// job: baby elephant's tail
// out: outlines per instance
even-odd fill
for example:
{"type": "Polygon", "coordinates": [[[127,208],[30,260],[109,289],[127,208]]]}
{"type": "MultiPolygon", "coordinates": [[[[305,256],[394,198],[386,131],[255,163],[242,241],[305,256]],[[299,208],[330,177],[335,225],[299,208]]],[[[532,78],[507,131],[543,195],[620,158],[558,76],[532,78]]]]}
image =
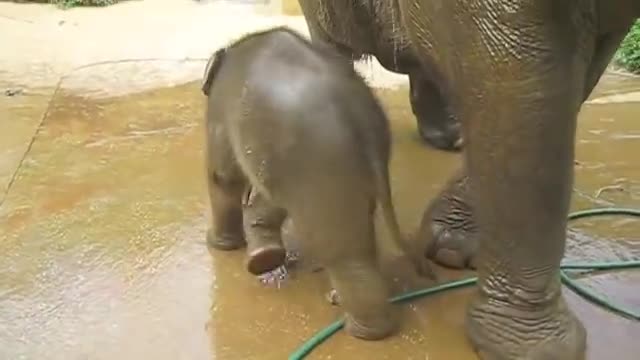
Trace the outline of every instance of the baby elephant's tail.
{"type": "Polygon", "coordinates": [[[399,264],[404,266],[409,265],[415,266],[416,273],[420,276],[425,276],[431,279],[436,279],[435,275],[427,262],[422,251],[414,251],[401,232],[392,200],[388,170],[383,164],[379,162],[374,162],[373,171],[376,184],[379,205],[382,209],[384,219],[390,234],[390,239],[385,241],[377,237],[382,258],[386,258],[394,260],[408,261],[411,264],[399,264]]]}

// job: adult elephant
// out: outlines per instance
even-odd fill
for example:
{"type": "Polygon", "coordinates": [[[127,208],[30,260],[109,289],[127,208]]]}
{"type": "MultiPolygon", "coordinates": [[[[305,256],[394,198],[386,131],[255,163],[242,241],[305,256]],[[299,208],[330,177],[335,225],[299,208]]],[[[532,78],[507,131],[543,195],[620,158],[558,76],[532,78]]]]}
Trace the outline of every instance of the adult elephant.
{"type": "Polygon", "coordinates": [[[460,123],[454,115],[447,100],[439,86],[429,74],[425,73],[419,58],[415,55],[401,21],[397,1],[333,1],[299,0],[300,4],[306,19],[310,33],[313,42],[332,46],[349,61],[358,60],[368,56],[375,56],[381,65],[389,71],[408,75],[410,82],[410,101],[413,113],[416,118],[418,131],[422,139],[435,148],[447,151],[459,151],[463,143],[461,135],[460,123]]]}
{"type": "Polygon", "coordinates": [[[430,252],[439,256],[442,262],[473,259],[478,270],[479,286],[467,310],[466,333],[482,359],[572,360],[585,358],[586,330],[567,306],[561,292],[559,265],[565,249],[566,222],[572,186],[576,120],[582,104],[590,94],[634,20],[640,16],[640,2],[636,0],[395,0],[300,0],[313,39],[326,39],[352,49],[355,43],[365,49],[394,48],[394,40],[410,48],[428,82],[435,85],[453,115],[461,121],[465,148],[465,170],[448,184],[435,204],[428,208],[423,229],[435,240],[430,252]],[[397,30],[390,35],[379,29],[397,30]]]}

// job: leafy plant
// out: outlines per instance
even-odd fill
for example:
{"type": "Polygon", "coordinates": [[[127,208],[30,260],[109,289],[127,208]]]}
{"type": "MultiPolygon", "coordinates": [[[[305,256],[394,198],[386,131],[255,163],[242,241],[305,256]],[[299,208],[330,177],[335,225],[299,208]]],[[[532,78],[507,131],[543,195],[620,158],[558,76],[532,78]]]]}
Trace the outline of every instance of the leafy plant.
{"type": "Polygon", "coordinates": [[[54,4],[62,8],[69,8],[81,6],[106,6],[114,4],[119,2],[123,0],[19,0],[18,2],[50,3],[54,4]]]}
{"type": "Polygon", "coordinates": [[[620,66],[631,72],[640,73],[640,19],[634,25],[629,33],[621,44],[613,60],[620,66]]]}
{"type": "Polygon", "coordinates": [[[52,2],[62,7],[67,8],[79,6],[106,6],[114,4],[118,2],[118,0],[52,0],[52,2]]]}

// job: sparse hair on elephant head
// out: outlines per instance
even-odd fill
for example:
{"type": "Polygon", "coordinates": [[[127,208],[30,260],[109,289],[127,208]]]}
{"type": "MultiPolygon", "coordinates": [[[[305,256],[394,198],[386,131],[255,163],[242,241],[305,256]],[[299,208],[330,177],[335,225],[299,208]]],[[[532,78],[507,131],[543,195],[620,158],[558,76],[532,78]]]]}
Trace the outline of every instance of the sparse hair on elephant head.
{"type": "Polygon", "coordinates": [[[216,74],[222,65],[226,55],[227,51],[227,47],[222,47],[213,53],[209,59],[206,65],[202,81],[201,87],[202,93],[206,96],[208,96],[214,78],[216,74]]]}

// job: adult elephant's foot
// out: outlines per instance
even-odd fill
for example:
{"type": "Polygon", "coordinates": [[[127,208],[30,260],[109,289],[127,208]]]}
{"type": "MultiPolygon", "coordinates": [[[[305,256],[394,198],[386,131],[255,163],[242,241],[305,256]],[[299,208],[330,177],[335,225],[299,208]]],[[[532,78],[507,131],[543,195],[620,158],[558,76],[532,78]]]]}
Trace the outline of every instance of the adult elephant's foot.
{"type": "Polygon", "coordinates": [[[481,295],[473,301],[468,311],[466,321],[467,335],[480,358],[484,360],[507,360],[511,359],[526,360],[584,360],[586,351],[586,330],[580,321],[567,306],[563,297],[559,294],[545,306],[531,304],[518,306],[481,295]]]}
{"type": "Polygon", "coordinates": [[[457,152],[461,150],[464,144],[464,141],[460,133],[459,125],[454,118],[447,117],[439,120],[435,120],[436,113],[426,118],[415,113],[417,124],[420,137],[431,146],[437,149],[452,152],[457,152]]]}
{"type": "Polygon", "coordinates": [[[477,232],[472,209],[468,199],[470,188],[469,177],[463,172],[458,172],[449,182],[441,192],[425,211],[418,231],[415,236],[415,241],[426,244],[426,256],[441,265],[454,268],[476,268],[476,254],[478,245],[477,232]]]}
{"type": "Polygon", "coordinates": [[[421,71],[410,72],[410,100],[413,113],[416,117],[419,134],[423,140],[433,147],[441,150],[459,152],[463,146],[460,123],[451,113],[446,105],[445,101],[436,86],[431,82],[425,79],[421,71]]]}

